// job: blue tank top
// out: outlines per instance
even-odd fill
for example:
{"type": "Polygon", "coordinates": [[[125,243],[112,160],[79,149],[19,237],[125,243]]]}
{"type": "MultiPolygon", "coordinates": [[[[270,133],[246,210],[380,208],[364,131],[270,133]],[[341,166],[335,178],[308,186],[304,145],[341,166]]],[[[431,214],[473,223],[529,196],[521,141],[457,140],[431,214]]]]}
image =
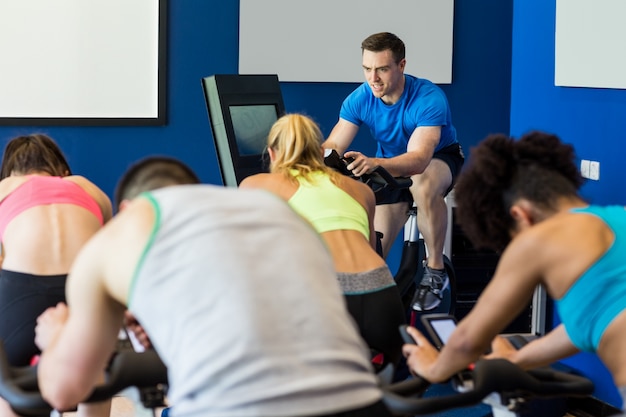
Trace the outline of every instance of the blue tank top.
{"type": "Polygon", "coordinates": [[[626,210],[621,206],[589,206],[571,211],[575,213],[592,214],[603,220],[614,233],[614,241],[610,248],[587,270],[582,274],[561,299],[556,300],[558,311],[570,339],[576,347],[584,351],[596,351],[604,332],[614,318],[626,308],[626,210]]]}
{"type": "Polygon", "coordinates": [[[441,138],[435,152],[458,142],[455,128],[452,124],[450,107],[444,92],[436,85],[428,80],[419,78],[409,75],[405,75],[405,86],[401,98],[392,105],[387,105],[380,99],[374,96],[368,83],[364,83],[354,91],[344,100],[340,112],[340,117],[358,126],[366,125],[374,138],[378,142],[377,157],[387,158],[397,156],[406,152],[409,139],[414,130],[421,126],[441,126],[441,138]]]}

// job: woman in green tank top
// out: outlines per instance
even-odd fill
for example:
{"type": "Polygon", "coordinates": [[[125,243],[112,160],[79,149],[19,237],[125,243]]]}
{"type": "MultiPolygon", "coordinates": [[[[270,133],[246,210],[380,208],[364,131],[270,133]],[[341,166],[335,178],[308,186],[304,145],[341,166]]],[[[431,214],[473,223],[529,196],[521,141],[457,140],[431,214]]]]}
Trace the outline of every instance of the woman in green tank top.
{"type": "Polygon", "coordinates": [[[270,173],[257,174],[242,180],[240,188],[264,188],[285,200],[293,209],[310,222],[323,238],[333,259],[339,282],[346,297],[349,311],[355,319],[365,340],[373,351],[384,354],[386,361],[397,363],[401,357],[400,347],[402,343],[397,330],[399,325],[406,321],[400,296],[392,276],[384,260],[376,251],[376,239],[373,223],[375,198],[372,190],[362,182],[340,174],[324,164],[322,146],[323,136],[317,124],[309,117],[298,114],[289,114],[280,118],[273,126],[268,136],[267,148],[270,158],[270,173]]]}

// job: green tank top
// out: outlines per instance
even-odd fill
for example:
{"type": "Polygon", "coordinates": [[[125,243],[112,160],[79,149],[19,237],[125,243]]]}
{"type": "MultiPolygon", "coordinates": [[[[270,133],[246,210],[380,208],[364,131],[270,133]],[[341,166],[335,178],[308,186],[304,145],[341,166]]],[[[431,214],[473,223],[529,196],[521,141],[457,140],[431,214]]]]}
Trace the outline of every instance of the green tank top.
{"type": "Polygon", "coordinates": [[[289,205],[298,213],[310,222],[318,233],[336,230],[355,230],[362,233],[369,241],[370,235],[369,222],[367,212],[361,204],[340,188],[334,185],[326,173],[318,171],[311,174],[311,183],[294,171],[292,175],[296,177],[300,185],[297,191],[288,201],[289,205]]]}

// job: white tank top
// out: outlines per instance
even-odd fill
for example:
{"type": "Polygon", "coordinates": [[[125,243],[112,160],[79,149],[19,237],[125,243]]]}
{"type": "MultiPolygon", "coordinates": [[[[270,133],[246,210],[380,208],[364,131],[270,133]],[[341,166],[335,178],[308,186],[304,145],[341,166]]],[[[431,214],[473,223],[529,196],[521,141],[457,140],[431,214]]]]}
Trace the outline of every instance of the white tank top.
{"type": "Polygon", "coordinates": [[[137,268],[130,298],[130,309],[144,326],[168,369],[170,381],[169,397],[174,416],[284,416],[324,414],[361,407],[379,400],[381,396],[370,366],[368,351],[346,309],[331,258],[320,238],[285,202],[265,191],[233,189],[206,185],[166,187],[146,195],[153,203],[158,216],[153,235],[137,268]]]}

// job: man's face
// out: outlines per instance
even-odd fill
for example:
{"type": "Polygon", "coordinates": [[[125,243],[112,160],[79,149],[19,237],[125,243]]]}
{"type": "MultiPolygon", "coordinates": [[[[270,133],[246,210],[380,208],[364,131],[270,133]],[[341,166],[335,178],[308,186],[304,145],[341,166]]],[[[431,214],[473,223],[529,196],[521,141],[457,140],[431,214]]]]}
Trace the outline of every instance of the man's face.
{"type": "Polygon", "coordinates": [[[394,61],[391,50],[387,50],[379,52],[364,50],[362,54],[362,64],[365,77],[375,97],[380,98],[387,104],[393,104],[400,98],[404,85],[404,69],[406,60],[401,60],[398,64],[394,61]]]}

